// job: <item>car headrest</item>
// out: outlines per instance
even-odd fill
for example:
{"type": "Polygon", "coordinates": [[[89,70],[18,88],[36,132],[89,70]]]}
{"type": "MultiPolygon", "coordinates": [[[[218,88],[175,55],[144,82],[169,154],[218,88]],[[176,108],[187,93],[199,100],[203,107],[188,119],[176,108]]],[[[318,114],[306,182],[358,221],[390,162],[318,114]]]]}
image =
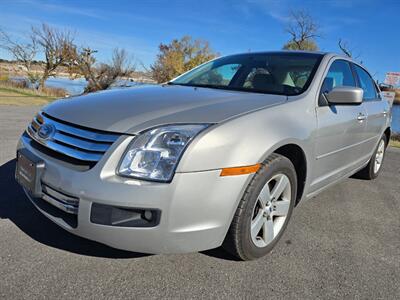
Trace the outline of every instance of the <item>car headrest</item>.
{"type": "Polygon", "coordinates": [[[267,89],[272,85],[274,84],[274,80],[271,74],[257,74],[253,76],[252,85],[254,89],[258,89],[262,90],[267,89]]]}

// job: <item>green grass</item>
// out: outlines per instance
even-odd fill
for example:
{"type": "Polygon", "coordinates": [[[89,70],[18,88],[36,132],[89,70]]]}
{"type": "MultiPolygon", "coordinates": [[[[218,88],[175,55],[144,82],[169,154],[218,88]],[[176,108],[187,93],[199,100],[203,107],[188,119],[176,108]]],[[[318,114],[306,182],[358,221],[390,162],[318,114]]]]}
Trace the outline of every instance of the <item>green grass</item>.
{"type": "Polygon", "coordinates": [[[6,87],[0,87],[0,105],[15,105],[19,106],[28,105],[44,105],[57,98],[55,97],[48,96],[46,95],[42,95],[38,92],[31,90],[22,88],[6,87]]]}
{"type": "Polygon", "coordinates": [[[400,141],[398,140],[391,139],[389,143],[390,146],[400,148],[400,141]]]}
{"type": "Polygon", "coordinates": [[[39,97],[53,99],[55,98],[47,95],[43,95],[38,92],[35,91],[35,90],[23,88],[2,87],[0,85],[0,91],[6,92],[10,92],[17,93],[24,96],[39,97]]]}

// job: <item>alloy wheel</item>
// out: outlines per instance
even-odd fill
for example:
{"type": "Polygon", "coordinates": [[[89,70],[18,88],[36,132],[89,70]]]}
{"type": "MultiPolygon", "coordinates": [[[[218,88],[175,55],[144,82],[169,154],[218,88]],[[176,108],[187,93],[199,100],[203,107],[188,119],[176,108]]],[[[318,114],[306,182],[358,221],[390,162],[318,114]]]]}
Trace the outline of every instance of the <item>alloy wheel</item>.
{"type": "Polygon", "coordinates": [[[385,149],[385,143],[383,139],[382,139],[379,144],[378,147],[375,157],[374,168],[374,173],[377,173],[380,169],[382,165],[385,149]]]}
{"type": "Polygon", "coordinates": [[[253,211],[253,214],[251,222],[251,238],[254,244],[258,247],[265,247],[272,242],[275,237],[279,234],[286,220],[289,211],[291,200],[291,186],[289,178],[283,174],[276,174],[265,184],[257,198],[253,211]]]}

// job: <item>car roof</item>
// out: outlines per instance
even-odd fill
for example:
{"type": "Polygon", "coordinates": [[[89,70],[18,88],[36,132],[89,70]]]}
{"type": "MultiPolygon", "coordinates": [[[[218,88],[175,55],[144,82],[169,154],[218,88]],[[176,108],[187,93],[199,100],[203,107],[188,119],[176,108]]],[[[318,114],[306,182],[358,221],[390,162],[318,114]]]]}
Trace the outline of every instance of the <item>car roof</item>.
{"type": "Polygon", "coordinates": [[[287,53],[294,54],[310,54],[333,57],[340,57],[345,59],[352,60],[350,57],[340,54],[332,52],[316,51],[296,50],[281,50],[277,51],[260,51],[250,52],[234,53],[226,56],[243,55],[249,55],[254,54],[259,55],[266,54],[264,55],[271,54],[275,54],[273,55],[282,54],[289,54],[287,53]]]}
{"type": "Polygon", "coordinates": [[[275,55],[280,54],[312,54],[323,55],[327,54],[326,52],[314,51],[293,50],[282,50],[280,51],[260,51],[248,52],[234,53],[226,56],[245,55],[254,55],[252,54],[259,55],[266,55],[271,54],[275,55]]]}
{"type": "Polygon", "coordinates": [[[360,63],[347,56],[346,55],[333,52],[316,51],[296,50],[279,50],[277,51],[262,51],[248,52],[236,53],[229,55],[223,56],[221,57],[226,57],[238,55],[249,55],[253,54],[258,55],[266,55],[270,54],[274,55],[283,54],[293,54],[291,55],[300,54],[319,55],[329,60],[329,59],[334,58],[344,59],[352,62],[358,65],[360,65],[360,63]]]}

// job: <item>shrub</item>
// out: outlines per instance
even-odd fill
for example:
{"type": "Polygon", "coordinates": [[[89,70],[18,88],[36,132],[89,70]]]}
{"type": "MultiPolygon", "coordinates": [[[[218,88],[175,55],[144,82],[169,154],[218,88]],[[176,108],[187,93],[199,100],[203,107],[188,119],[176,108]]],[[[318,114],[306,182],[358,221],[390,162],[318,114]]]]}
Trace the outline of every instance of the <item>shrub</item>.
{"type": "Polygon", "coordinates": [[[29,88],[29,84],[28,81],[24,80],[17,80],[7,79],[6,77],[2,77],[4,78],[4,80],[0,79],[1,84],[3,87],[16,88],[22,89],[29,88]]]}
{"type": "Polygon", "coordinates": [[[66,90],[62,88],[49,87],[45,87],[40,90],[41,93],[47,95],[45,96],[60,97],[64,97],[68,94],[66,90]]]}
{"type": "Polygon", "coordinates": [[[400,143],[400,133],[392,133],[391,138],[392,140],[399,141],[400,143]]]}
{"type": "Polygon", "coordinates": [[[32,88],[31,83],[30,85],[29,81],[24,79],[25,80],[0,80],[0,86],[6,88],[17,89],[23,92],[25,92],[33,95],[51,97],[57,98],[64,97],[68,94],[66,90],[62,88],[50,87],[46,87],[39,90],[32,88]]]}
{"type": "Polygon", "coordinates": [[[5,81],[9,81],[9,76],[7,75],[0,74],[0,80],[1,82],[5,81]]]}

